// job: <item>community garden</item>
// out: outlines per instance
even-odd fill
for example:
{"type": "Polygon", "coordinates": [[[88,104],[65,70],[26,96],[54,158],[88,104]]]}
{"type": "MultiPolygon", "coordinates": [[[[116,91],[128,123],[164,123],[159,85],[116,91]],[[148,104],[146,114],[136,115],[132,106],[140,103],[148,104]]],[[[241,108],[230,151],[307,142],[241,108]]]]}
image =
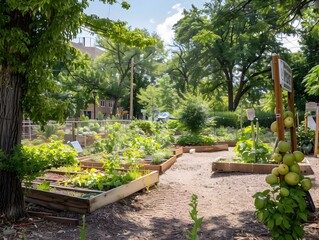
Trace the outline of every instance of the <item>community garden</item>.
{"type": "MultiPolygon", "coordinates": [[[[297,149],[292,153],[290,143],[286,141],[275,142],[278,136],[277,122],[270,118],[266,120],[270,127],[261,127],[257,115],[248,121],[248,114],[234,115],[228,122],[242,122],[246,125],[239,129],[228,126],[217,126],[219,117],[209,115],[204,106],[197,102],[196,109],[193,104],[185,105],[180,119],[157,122],[143,120],[127,121],[82,121],[76,123],[77,128],[73,129],[74,123],[51,124],[41,128],[35,125],[25,125],[27,134],[19,151],[20,158],[14,158],[11,162],[13,166],[20,166],[20,176],[23,181],[27,207],[30,215],[53,221],[40,214],[46,214],[68,225],[55,223],[52,231],[59,231],[59,239],[72,238],[95,239],[93,224],[99,226],[97,239],[103,239],[103,233],[113,237],[116,232],[106,230],[96,221],[109,211],[111,215],[106,226],[114,228],[114,224],[124,225],[120,228],[116,228],[118,239],[133,239],[155,237],[159,239],[191,239],[213,237],[227,239],[235,236],[250,239],[264,239],[271,234],[262,226],[263,222],[273,235],[285,236],[293,223],[297,235],[292,239],[297,239],[304,235],[303,226],[308,219],[310,211],[315,212],[315,205],[307,206],[304,193],[310,191],[318,165],[312,158],[311,163],[303,157],[310,152],[302,147],[305,140],[299,136],[306,136],[314,146],[314,131],[306,128],[303,120],[298,128],[297,149]],[[141,233],[135,232],[130,224],[126,227],[126,217],[142,218],[147,226],[158,213],[168,224],[172,224],[173,232],[168,233],[163,230],[140,229],[141,233]],[[239,221],[236,210],[245,216],[244,224],[250,221],[254,228],[240,232],[236,227],[224,227],[219,215],[232,223],[239,221]],[[229,199],[223,204],[231,204],[232,211],[218,207],[218,199],[229,199]],[[233,190],[226,190],[224,184],[237,185],[236,181],[243,182],[233,190]],[[182,217],[181,228],[177,231],[173,221],[182,217]],[[268,184],[274,186],[273,190],[261,191],[268,184]],[[122,211],[120,219],[116,219],[116,210],[122,211]],[[171,208],[175,209],[181,216],[174,216],[171,208]],[[76,231],[72,233],[69,224],[73,224],[76,231]],[[282,176],[284,182],[278,181],[278,176],[282,176]],[[222,224],[216,230],[213,224],[222,224]],[[142,212],[151,207],[148,214],[142,212]],[[212,218],[211,223],[206,222],[208,217],[212,218]],[[228,219],[233,213],[236,217],[228,219]],[[205,193],[205,188],[212,189],[205,193]],[[284,206],[277,209],[277,204],[284,206]],[[207,214],[205,208],[211,209],[207,214]],[[109,223],[113,217],[115,222],[109,223]],[[132,232],[126,235],[125,231],[132,232]]],[[[23,223],[12,226],[11,236],[35,237],[43,234],[48,237],[51,230],[35,230],[34,225],[43,223],[29,220],[23,234],[19,226],[23,223]]],[[[284,110],[283,119],[292,118],[293,125],[289,121],[283,121],[285,129],[289,129],[293,126],[296,119],[290,111],[284,110]]],[[[291,135],[290,131],[285,131],[285,139],[290,139],[291,135]]],[[[313,199],[317,203],[317,192],[313,199]]]]}
{"type": "Polygon", "coordinates": [[[124,11],[130,10],[130,2],[113,0],[89,1],[85,0],[53,1],[40,0],[36,1],[0,0],[0,239],[148,239],[216,239],[307,240],[318,239],[318,215],[316,209],[319,202],[318,184],[319,170],[318,158],[319,132],[319,47],[318,0],[283,1],[243,0],[207,1],[200,6],[185,1],[171,7],[179,13],[164,20],[175,19],[169,29],[175,34],[151,33],[146,29],[135,29],[125,22],[102,17],[90,12],[90,7],[98,2],[107,6],[109,15],[112,7],[118,5],[124,11]],[[297,38],[298,45],[289,46],[291,37],[297,38]],[[79,37],[85,31],[89,33],[89,37],[79,37]],[[189,4],[189,9],[182,9],[182,4],[189,4]]]}

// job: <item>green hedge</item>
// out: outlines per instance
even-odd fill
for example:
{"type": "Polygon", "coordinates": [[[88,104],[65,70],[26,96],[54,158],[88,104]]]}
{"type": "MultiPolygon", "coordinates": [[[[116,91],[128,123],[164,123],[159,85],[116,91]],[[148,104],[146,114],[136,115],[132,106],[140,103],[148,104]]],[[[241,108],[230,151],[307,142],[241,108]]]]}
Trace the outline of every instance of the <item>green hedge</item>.
{"type": "MultiPolygon", "coordinates": [[[[216,112],[215,111],[214,116],[216,122],[216,126],[217,128],[222,126],[227,127],[240,128],[240,115],[236,112],[216,112]]],[[[258,118],[259,123],[260,127],[262,127],[269,128],[272,122],[275,121],[275,114],[271,112],[263,112],[260,111],[256,112],[255,117],[258,118]]],[[[251,122],[247,119],[246,114],[247,113],[243,112],[243,127],[249,126],[251,122]]]]}
{"type": "Polygon", "coordinates": [[[214,117],[215,122],[216,126],[214,127],[218,128],[222,126],[227,127],[240,128],[240,122],[238,114],[234,112],[214,112],[212,116],[210,117],[214,117]]]}
{"type": "MultiPolygon", "coordinates": [[[[227,127],[240,128],[240,116],[238,112],[214,112],[210,117],[214,117],[216,124],[216,128],[222,127],[220,126],[227,127]]],[[[260,127],[269,128],[270,128],[271,123],[275,121],[276,120],[275,113],[271,112],[267,112],[257,111],[255,115],[256,119],[257,117],[259,122],[260,127]]],[[[249,126],[251,121],[247,120],[246,114],[247,113],[243,112],[243,127],[249,126]]],[[[299,118],[299,122],[305,121],[304,120],[304,111],[298,111],[299,118]]],[[[256,121],[253,122],[256,123],[256,121]]]]}

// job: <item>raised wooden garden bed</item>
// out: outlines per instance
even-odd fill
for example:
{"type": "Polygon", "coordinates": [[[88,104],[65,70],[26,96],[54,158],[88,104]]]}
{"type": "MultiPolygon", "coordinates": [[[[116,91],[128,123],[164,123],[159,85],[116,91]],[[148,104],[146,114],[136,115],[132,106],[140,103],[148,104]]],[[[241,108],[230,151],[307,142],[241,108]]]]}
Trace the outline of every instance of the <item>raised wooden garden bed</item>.
{"type": "Polygon", "coordinates": [[[183,147],[181,146],[174,146],[172,147],[173,155],[177,155],[175,156],[178,157],[182,155],[183,155],[183,147]]]}
{"type": "MultiPolygon", "coordinates": [[[[265,174],[269,174],[273,168],[278,166],[278,164],[265,164],[251,163],[247,163],[229,162],[224,159],[220,158],[216,159],[218,160],[212,163],[212,171],[217,172],[237,172],[248,173],[265,174]]],[[[314,174],[314,173],[308,161],[304,160],[303,162],[299,164],[301,169],[301,173],[305,175],[310,175],[314,174]]]]}
{"type": "MultiPolygon", "coordinates": [[[[171,167],[176,161],[177,159],[178,158],[174,155],[168,159],[164,159],[162,163],[160,164],[153,164],[151,163],[151,159],[146,159],[137,163],[138,164],[140,165],[140,170],[146,170],[157,171],[161,174],[171,167]]],[[[99,169],[102,168],[103,164],[103,162],[98,160],[91,159],[87,158],[89,159],[84,159],[80,161],[82,169],[83,168],[95,168],[99,169]]],[[[125,164],[122,166],[126,169],[130,169],[128,168],[132,165],[128,164],[125,164]]]]}
{"type": "Polygon", "coordinates": [[[103,155],[107,155],[107,153],[105,152],[101,152],[99,153],[93,154],[81,157],[78,157],[78,159],[80,162],[80,166],[83,167],[92,167],[101,168],[106,160],[107,159],[103,158],[103,155]]]}
{"type": "Polygon", "coordinates": [[[149,187],[159,182],[159,172],[153,171],[137,179],[107,191],[89,190],[89,189],[74,187],[64,187],[57,184],[50,184],[50,191],[36,190],[36,186],[42,182],[38,181],[33,181],[33,188],[24,188],[25,196],[25,200],[45,207],[53,209],[71,211],[81,213],[90,213],[108,204],[115,202],[141,190],[149,187]]]}
{"type": "MultiPolygon", "coordinates": [[[[165,160],[160,164],[152,164],[150,160],[148,161],[144,161],[137,163],[141,165],[140,169],[142,170],[146,170],[157,171],[161,174],[165,172],[168,169],[176,162],[177,158],[175,155],[170,158],[166,160],[165,160]]],[[[130,165],[126,164],[124,166],[125,168],[129,168],[130,165]]]]}
{"type": "Polygon", "coordinates": [[[188,152],[192,149],[195,149],[195,152],[206,152],[223,151],[228,151],[228,145],[226,144],[215,144],[217,145],[207,146],[184,146],[183,149],[183,153],[190,153],[188,152]]]}
{"type": "Polygon", "coordinates": [[[237,142],[238,141],[218,141],[217,145],[218,144],[226,144],[230,147],[235,147],[237,142]]]}

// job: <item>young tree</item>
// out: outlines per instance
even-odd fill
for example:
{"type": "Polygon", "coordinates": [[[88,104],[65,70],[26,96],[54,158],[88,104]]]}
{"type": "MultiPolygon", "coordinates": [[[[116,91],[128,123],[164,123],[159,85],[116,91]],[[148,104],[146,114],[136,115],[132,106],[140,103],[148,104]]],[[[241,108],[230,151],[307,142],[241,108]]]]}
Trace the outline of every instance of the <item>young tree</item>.
{"type": "Polygon", "coordinates": [[[178,96],[175,88],[175,84],[171,83],[171,81],[168,75],[164,75],[163,77],[158,80],[158,86],[159,94],[158,92],[159,107],[159,111],[164,112],[168,112],[173,113],[177,108],[178,100],[178,96]]]}
{"type": "MultiPolygon", "coordinates": [[[[139,91],[139,87],[146,87],[149,83],[154,82],[159,73],[159,65],[163,63],[164,58],[167,56],[163,46],[163,42],[155,35],[150,36],[145,30],[144,35],[157,39],[157,43],[141,49],[136,47],[131,47],[123,43],[117,43],[108,39],[103,38],[99,41],[101,46],[106,49],[106,52],[97,60],[96,69],[103,73],[104,78],[101,84],[102,90],[106,96],[111,97],[115,102],[113,105],[113,115],[115,114],[120,102],[124,99],[124,103],[128,103],[125,107],[129,107],[129,98],[132,63],[133,65],[134,76],[133,74],[134,87],[133,92],[135,97],[137,92],[139,91]]],[[[137,109],[133,107],[135,117],[138,114],[137,109]]]]}
{"type": "MultiPolygon", "coordinates": [[[[36,1],[0,0],[0,123],[0,214],[11,219],[17,219],[25,215],[24,202],[21,181],[17,176],[17,169],[12,169],[10,164],[16,146],[21,143],[22,123],[23,116],[29,117],[36,122],[43,124],[49,120],[63,121],[66,105],[49,96],[58,90],[57,84],[53,79],[52,68],[60,62],[68,62],[70,54],[75,52],[68,42],[75,37],[80,26],[84,26],[116,41],[134,45],[144,46],[154,42],[153,39],[144,38],[140,30],[129,31],[123,22],[115,22],[108,19],[99,19],[96,15],[89,16],[84,14],[84,10],[88,7],[89,0],[58,0],[52,1],[40,0],[36,1]]],[[[116,0],[104,0],[105,3],[116,3],[116,0]]],[[[122,6],[128,8],[127,2],[122,2],[122,6]]]]}
{"type": "Polygon", "coordinates": [[[159,90],[155,85],[151,84],[147,86],[146,89],[140,89],[140,91],[137,95],[138,101],[140,105],[144,106],[145,107],[147,116],[152,116],[152,120],[154,120],[154,113],[156,109],[158,109],[159,104],[160,100],[159,99],[159,90]]]}

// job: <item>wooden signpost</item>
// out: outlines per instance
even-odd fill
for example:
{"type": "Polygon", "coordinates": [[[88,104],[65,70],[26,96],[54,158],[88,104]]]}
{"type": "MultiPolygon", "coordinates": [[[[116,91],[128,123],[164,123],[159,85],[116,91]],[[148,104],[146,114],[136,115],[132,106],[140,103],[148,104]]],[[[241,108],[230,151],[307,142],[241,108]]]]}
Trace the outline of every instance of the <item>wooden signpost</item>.
{"type": "MultiPolygon", "coordinates": [[[[276,114],[278,141],[284,140],[284,119],[283,114],[284,112],[282,98],[282,91],[287,89],[288,93],[288,110],[292,112],[295,117],[294,106],[294,98],[293,87],[292,72],[288,64],[281,60],[277,54],[272,55],[272,75],[274,82],[275,96],[276,110],[276,114]]],[[[296,132],[296,126],[297,124],[294,116],[294,126],[290,128],[291,139],[291,143],[292,151],[294,151],[297,149],[296,132]]]]}
{"type": "Polygon", "coordinates": [[[319,107],[317,103],[315,102],[308,102],[309,103],[306,103],[305,111],[306,109],[305,120],[305,132],[307,132],[309,128],[315,131],[315,136],[314,153],[314,157],[318,157],[318,153],[319,135],[319,107]],[[314,117],[313,115],[309,115],[309,112],[313,112],[314,110],[316,113],[315,118],[315,122],[313,118],[314,117]]]}

